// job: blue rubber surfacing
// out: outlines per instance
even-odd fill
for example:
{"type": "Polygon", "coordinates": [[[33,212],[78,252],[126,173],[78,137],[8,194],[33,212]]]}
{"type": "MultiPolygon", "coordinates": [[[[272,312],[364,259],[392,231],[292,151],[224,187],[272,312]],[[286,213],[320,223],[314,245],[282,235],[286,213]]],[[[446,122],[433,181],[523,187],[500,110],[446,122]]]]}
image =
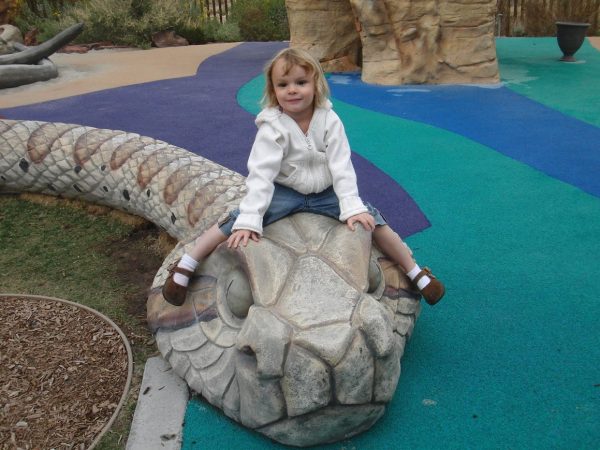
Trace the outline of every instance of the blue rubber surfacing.
{"type": "MultiPolygon", "coordinates": [[[[405,353],[398,390],[385,415],[371,430],[351,439],[319,448],[335,449],[454,448],[536,448],[593,449],[600,440],[600,281],[600,201],[596,190],[600,176],[598,128],[592,118],[600,115],[600,106],[573,102],[573,98],[594,94],[600,67],[596,50],[585,49],[586,65],[552,66],[561,54],[545,40],[503,40],[499,48],[501,75],[505,60],[536,76],[514,79],[512,69],[503,77],[504,85],[491,88],[456,86],[380,87],[363,85],[357,78],[335,75],[330,78],[336,111],[340,114],[357,157],[373,168],[368,177],[356,162],[359,180],[374,190],[369,199],[389,216],[388,207],[401,217],[405,212],[404,205],[417,204],[416,212],[426,219],[405,234],[419,261],[431,266],[447,284],[448,296],[436,308],[424,308],[405,353]],[[578,72],[581,79],[564,94],[545,95],[548,86],[559,85],[568,71],[578,72]],[[380,202],[392,180],[399,199],[406,193],[410,203],[380,202]]],[[[207,156],[242,172],[255,128],[251,120],[260,92],[259,72],[265,60],[283,44],[245,44],[205,62],[196,77],[134,86],[0,112],[5,117],[82,123],[148,134],[207,156]],[[198,105],[216,116],[206,121],[198,105]],[[237,81],[226,82],[230,73],[236,73],[237,81]],[[206,71],[213,81],[198,78],[206,71]]],[[[189,403],[184,430],[183,448],[284,448],[234,423],[197,398],[189,403]]]]}
{"type": "Polygon", "coordinates": [[[600,196],[600,177],[597,170],[600,165],[600,129],[545,106],[516,93],[505,87],[429,86],[425,88],[377,87],[362,83],[358,75],[336,75],[330,79],[333,95],[339,100],[381,113],[428,124],[454,132],[527,164],[551,176],[564,181],[596,196],[600,196]],[[460,108],[452,107],[460,104],[460,108]]]}

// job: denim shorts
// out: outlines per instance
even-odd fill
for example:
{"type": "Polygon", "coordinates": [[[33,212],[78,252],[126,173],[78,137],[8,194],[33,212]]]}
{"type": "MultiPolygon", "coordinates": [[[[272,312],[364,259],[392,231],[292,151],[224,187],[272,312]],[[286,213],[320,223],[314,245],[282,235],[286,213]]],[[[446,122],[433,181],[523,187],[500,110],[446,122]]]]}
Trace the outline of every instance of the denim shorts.
{"type": "MultiPolygon", "coordinates": [[[[275,183],[274,193],[270,204],[263,217],[263,227],[292,214],[303,212],[319,214],[339,220],[340,210],[339,205],[339,201],[332,187],[329,188],[319,193],[307,194],[302,194],[288,187],[275,183]]],[[[227,236],[231,235],[234,223],[239,214],[239,209],[232,210],[224,222],[219,223],[220,230],[227,236]]],[[[376,225],[386,225],[386,221],[379,211],[367,202],[364,203],[370,214],[374,217],[376,225]]]]}

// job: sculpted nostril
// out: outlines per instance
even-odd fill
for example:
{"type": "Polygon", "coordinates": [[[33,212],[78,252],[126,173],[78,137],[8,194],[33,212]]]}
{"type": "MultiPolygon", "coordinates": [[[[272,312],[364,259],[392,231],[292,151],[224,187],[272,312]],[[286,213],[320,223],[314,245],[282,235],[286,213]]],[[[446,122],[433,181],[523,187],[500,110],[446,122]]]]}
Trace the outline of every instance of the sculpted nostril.
{"type": "Polygon", "coordinates": [[[247,346],[243,346],[240,350],[241,352],[250,356],[255,356],[255,352],[254,351],[251,347],[247,346]]]}
{"type": "Polygon", "coordinates": [[[257,366],[257,371],[259,376],[264,378],[279,377],[283,375],[283,365],[285,358],[285,350],[290,340],[291,330],[287,324],[281,322],[270,312],[264,309],[253,306],[250,310],[247,318],[236,339],[236,348],[240,351],[246,353],[246,349],[250,349],[251,354],[256,354],[257,366]]]}

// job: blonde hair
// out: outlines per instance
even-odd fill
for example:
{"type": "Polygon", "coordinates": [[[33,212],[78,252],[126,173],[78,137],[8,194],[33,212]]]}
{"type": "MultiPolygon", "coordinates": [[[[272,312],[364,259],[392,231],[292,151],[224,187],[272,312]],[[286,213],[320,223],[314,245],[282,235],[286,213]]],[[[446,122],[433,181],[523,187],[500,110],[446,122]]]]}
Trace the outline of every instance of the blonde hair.
{"type": "Polygon", "coordinates": [[[266,83],[261,104],[264,107],[275,107],[279,106],[276,96],[272,79],[272,73],[275,63],[281,59],[285,62],[284,73],[286,74],[296,65],[302,67],[307,73],[313,77],[315,88],[315,107],[320,107],[325,105],[330,95],[329,87],[322,68],[319,63],[311,54],[304,50],[295,48],[287,48],[277,53],[268,63],[265,67],[264,72],[266,83]]]}

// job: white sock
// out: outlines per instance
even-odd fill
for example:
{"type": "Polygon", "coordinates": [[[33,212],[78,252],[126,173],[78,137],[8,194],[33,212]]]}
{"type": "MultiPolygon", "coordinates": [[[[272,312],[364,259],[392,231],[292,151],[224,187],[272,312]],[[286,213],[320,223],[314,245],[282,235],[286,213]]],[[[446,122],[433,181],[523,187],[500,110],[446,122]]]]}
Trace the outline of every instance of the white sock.
{"type": "MultiPolygon", "coordinates": [[[[178,262],[178,267],[194,272],[199,262],[192,258],[188,254],[184,254],[179,263],[178,262]]],[[[189,277],[179,273],[175,273],[173,279],[175,283],[185,287],[187,287],[189,283],[189,277]]]]}
{"type": "MultiPolygon", "coordinates": [[[[417,283],[417,287],[421,290],[427,286],[431,281],[431,279],[426,275],[425,275],[421,277],[417,283]]],[[[411,280],[411,281],[415,279],[416,277],[421,271],[422,270],[418,264],[415,264],[415,267],[408,272],[407,275],[411,280]]]]}

